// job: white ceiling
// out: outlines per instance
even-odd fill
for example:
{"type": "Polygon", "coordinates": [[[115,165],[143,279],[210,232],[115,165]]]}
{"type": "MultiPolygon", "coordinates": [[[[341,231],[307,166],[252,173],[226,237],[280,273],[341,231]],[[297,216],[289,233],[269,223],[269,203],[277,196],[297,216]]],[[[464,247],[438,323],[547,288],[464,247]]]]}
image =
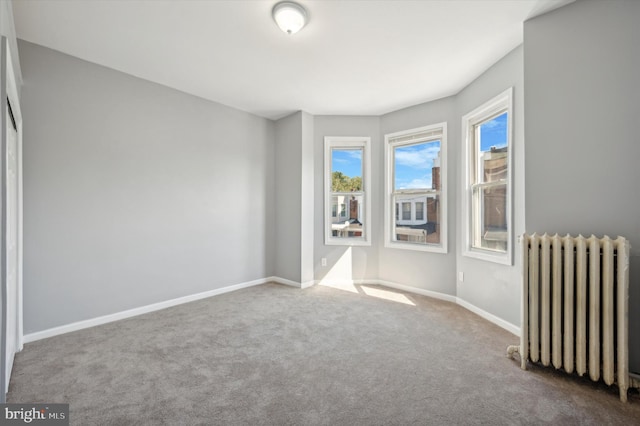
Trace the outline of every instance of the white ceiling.
{"type": "Polygon", "coordinates": [[[574,0],[447,0],[401,1],[299,0],[307,9],[311,21],[299,33],[290,36],[280,31],[271,18],[271,9],[278,0],[49,0],[13,0],[16,31],[19,38],[204,98],[272,119],[300,110],[323,115],[377,115],[457,93],[523,40],[522,27],[526,19],[569,3],[574,0]]]}

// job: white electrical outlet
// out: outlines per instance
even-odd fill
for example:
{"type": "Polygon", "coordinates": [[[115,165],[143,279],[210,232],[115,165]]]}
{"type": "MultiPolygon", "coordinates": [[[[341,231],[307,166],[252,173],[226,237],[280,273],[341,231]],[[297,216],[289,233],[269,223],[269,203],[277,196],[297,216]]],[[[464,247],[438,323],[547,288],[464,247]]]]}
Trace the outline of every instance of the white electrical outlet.
{"type": "Polygon", "coordinates": [[[458,273],[459,277],[459,280],[460,282],[464,282],[464,272],[460,272],[458,273]]]}
{"type": "Polygon", "coordinates": [[[322,258],[321,261],[321,266],[327,266],[327,260],[326,258],[322,258]]]}

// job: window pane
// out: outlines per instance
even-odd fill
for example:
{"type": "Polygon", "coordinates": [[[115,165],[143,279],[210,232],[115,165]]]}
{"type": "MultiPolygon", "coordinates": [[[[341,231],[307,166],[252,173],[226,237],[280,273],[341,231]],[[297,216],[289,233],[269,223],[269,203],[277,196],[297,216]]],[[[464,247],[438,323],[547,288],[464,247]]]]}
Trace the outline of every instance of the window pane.
{"type": "Polygon", "coordinates": [[[396,217],[393,234],[394,236],[394,241],[399,241],[420,244],[440,244],[440,222],[439,195],[422,193],[424,194],[399,194],[394,196],[394,202],[396,206],[401,205],[402,211],[402,219],[396,217]],[[411,213],[412,205],[415,212],[415,218],[411,218],[411,213]]]}
{"type": "Polygon", "coordinates": [[[355,192],[364,190],[362,183],[363,170],[362,165],[362,156],[363,150],[359,148],[357,149],[332,149],[331,154],[332,188],[332,192],[355,192]]]}
{"type": "Polygon", "coordinates": [[[439,189],[440,151],[441,142],[438,140],[408,145],[398,146],[393,149],[394,161],[394,191],[406,189],[439,189]]]}
{"type": "Polygon", "coordinates": [[[424,220],[424,203],[422,202],[417,202],[415,205],[416,218],[415,216],[416,221],[420,221],[424,220]]]}
{"type": "Polygon", "coordinates": [[[395,146],[393,150],[393,170],[394,200],[400,207],[401,212],[400,216],[396,215],[393,234],[394,240],[399,241],[420,244],[440,244],[440,213],[439,194],[432,191],[441,191],[440,169],[441,143],[440,139],[412,144],[395,146]]]}
{"type": "Polygon", "coordinates": [[[491,119],[477,125],[475,130],[477,153],[477,158],[476,183],[489,182],[493,182],[507,179],[508,168],[507,155],[508,146],[507,129],[507,111],[491,119]]]}
{"type": "Polygon", "coordinates": [[[501,184],[488,188],[481,188],[475,187],[473,190],[473,203],[474,207],[472,223],[474,240],[472,247],[488,249],[499,251],[506,251],[508,238],[507,209],[506,197],[507,193],[507,184],[501,184]]]}
{"type": "Polygon", "coordinates": [[[410,221],[411,219],[411,203],[405,203],[402,203],[402,220],[405,221],[410,221]]]}
{"type": "Polygon", "coordinates": [[[338,218],[332,218],[331,228],[333,237],[343,238],[354,237],[363,237],[364,209],[364,195],[361,194],[357,195],[336,195],[332,197],[333,201],[336,205],[340,205],[340,214],[338,218]]]}
{"type": "Polygon", "coordinates": [[[332,236],[338,238],[363,237],[363,225],[364,200],[362,179],[363,173],[362,153],[363,149],[359,148],[355,149],[341,148],[331,150],[332,178],[332,192],[335,193],[332,198],[332,203],[340,213],[336,216],[332,216],[331,231],[332,236]],[[360,194],[349,195],[358,191],[360,194]]]}

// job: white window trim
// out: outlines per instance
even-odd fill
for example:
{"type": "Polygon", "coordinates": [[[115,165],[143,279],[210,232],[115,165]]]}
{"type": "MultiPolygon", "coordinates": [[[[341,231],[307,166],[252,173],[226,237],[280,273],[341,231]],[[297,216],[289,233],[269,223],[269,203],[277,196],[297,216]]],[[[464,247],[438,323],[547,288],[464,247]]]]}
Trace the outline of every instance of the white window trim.
{"type": "MultiPolygon", "coordinates": [[[[384,205],[384,247],[391,248],[440,253],[448,253],[448,247],[447,243],[448,237],[447,192],[447,123],[443,122],[431,125],[388,134],[385,135],[385,182],[384,205]],[[398,241],[394,241],[392,236],[393,230],[391,223],[395,218],[395,203],[392,196],[394,177],[391,151],[397,144],[393,144],[389,141],[396,138],[413,134],[431,131],[439,129],[442,129],[442,134],[440,148],[440,212],[441,216],[440,231],[440,244],[415,244],[398,241]]],[[[400,217],[402,217],[402,211],[400,211],[400,217]]],[[[426,204],[424,214],[426,214],[426,204]]]]}
{"type": "Polygon", "coordinates": [[[371,246],[371,199],[372,195],[371,184],[371,155],[370,151],[371,137],[342,137],[328,136],[324,138],[324,202],[325,206],[324,211],[324,225],[325,245],[350,246],[371,246]],[[341,238],[333,237],[331,227],[332,212],[331,209],[331,174],[331,151],[335,148],[351,148],[363,150],[362,160],[363,174],[362,178],[364,198],[365,220],[363,224],[364,237],[341,238]]]}
{"type": "Polygon", "coordinates": [[[462,194],[464,194],[463,207],[463,255],[469,257],[506,265],[513,265],[514,240],[513,235],[513,129],[513,88],[511,87],[462,117],[462,136],[465,154],[465,173],[462,185],[462,194]],[[472,164],[474,160],[474,125],[485,120],[500,111],[507,109],[507,159],[508,163],[507,180],[507,204],[506,208],[507,218],[507,252],[499,252],[489,249],[472,247],[472,195],[471,182],[473,181],[472,170],[472,164]]]}

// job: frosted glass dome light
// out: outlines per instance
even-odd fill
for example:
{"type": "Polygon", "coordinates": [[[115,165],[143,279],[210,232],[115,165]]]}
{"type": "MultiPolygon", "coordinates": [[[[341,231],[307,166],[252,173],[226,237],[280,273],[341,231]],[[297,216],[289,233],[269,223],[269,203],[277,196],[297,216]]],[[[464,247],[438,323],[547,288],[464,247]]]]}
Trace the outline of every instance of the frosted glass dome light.
{"type": "Polygon", "coordinates": [[[303,6],[302,6],[297,3],[289,1],[282,1],[275,5],[272,11],[273,18],[282,31],[288,34],[293,34],[297,32],[305,26],[307,19],[307,13],[303,6]]]}

